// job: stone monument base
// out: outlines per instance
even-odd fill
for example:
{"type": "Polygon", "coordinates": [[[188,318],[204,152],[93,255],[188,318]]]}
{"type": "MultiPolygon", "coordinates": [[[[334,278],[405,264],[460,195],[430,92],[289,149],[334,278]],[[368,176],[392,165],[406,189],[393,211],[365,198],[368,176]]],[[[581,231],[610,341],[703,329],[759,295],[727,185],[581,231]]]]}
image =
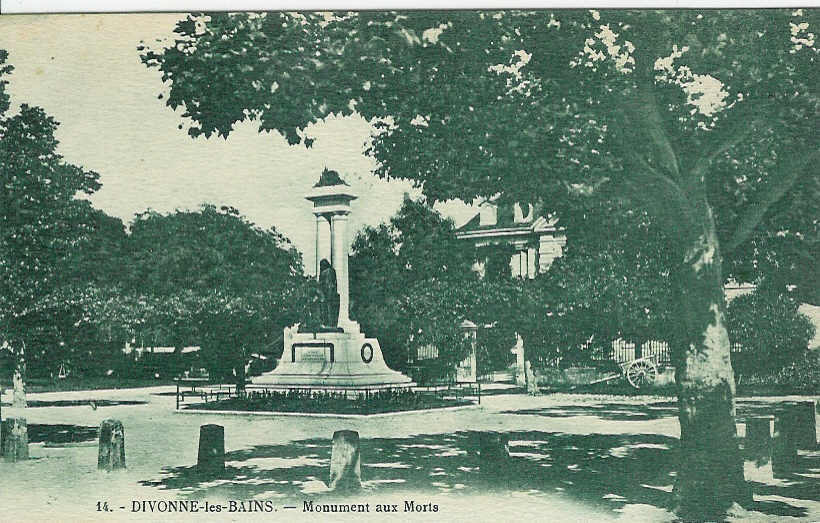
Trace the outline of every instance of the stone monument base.
{"type": "Polygon", "coordinates": [[[249,388],[305,388],[328,389],[370,389],[408,387],[415,385],[409,377],[388,367],[385,362],[378,341],[374,338],[366,338],[362,332],[333,332],[301,333],[295,328],[286,328],[284,335],[284,352],[276,369],[253,379],[249,388]]]}

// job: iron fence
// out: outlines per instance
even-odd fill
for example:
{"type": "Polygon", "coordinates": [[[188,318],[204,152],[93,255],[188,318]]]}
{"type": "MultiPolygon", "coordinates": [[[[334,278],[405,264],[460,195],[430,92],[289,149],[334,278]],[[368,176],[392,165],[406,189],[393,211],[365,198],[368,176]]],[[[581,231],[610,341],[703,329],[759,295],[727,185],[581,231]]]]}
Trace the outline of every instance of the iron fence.
{"type": "Polygon", "coordinates": [[[359,388],[283,387],[254,387],[250,389],[243,389],[234,385],[199,383],[188,383],[177,381],[176,394],[176,409],[180,410],[180,405],[185,402],[187,396],[192,396],[205,403],[233,398],[259,399],[272,394],[284,394],[296,397],[324,396],[340,399],[360,401],[378,400],[380,396],[384,394],[409,392],[431,394],[441,399],[452,398],[460,400],[470,399],[477,404],[481,404],[481,384],[477,382],[467,382],[449,381],[408,387],[359,388]]]}
{"type": "Polygon", "coordinates": [[[658,340],[651,340],[640,344],[620,339],[612,342],[612,348],[611,359],[618,363],[622,363],[643,357],[654,357],[659,364],[667,364],[671,363],[670,349],[667,342],[658,340]]]}

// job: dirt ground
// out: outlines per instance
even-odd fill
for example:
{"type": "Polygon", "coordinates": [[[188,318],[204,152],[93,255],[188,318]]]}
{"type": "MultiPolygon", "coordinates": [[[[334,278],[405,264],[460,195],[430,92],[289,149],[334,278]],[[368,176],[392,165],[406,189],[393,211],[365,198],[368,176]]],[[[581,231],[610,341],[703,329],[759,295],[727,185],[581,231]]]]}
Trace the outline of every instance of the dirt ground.
{"type": "MultiPolygon", "coordinates": [[[[541,521],[671,521],[667,509],[677,464],[676,447],[679,431],[674,400],[657,397],[625,397],[558,394],[535,396],[511,393],[485,396],[476,408],[353,419],[336,418],[175,413],[171,386],[138,389],[30,394],[34,406],[23,412],[31,429],[30,461],[0,464],[0,507],[5,521],[90,520],[141,520],[186,521],[203,516],[208,521],[253,521],[285,516],[288,520],[347,520],[506,521],[522,519],[541,521]],[[344,497],[326,490],[332,433],[343,428],[360,432],[363,490],[344,497]],[[108,473],[96,470],[96,428],[104,418],[117,418],[125,424],[127,470],[108,473]],[[195,469],[200,424],[216,423],[225,426],[226,474],[217,478],[200,478],[195,469]],[[483,462],[477,454],[478,432],[506,432],[511,458],[503,462],[483,462]],[[199,500],[200,513],[160,513],[142,501],[199,500]],[[315,505],[363,504],[371,510],[367,513],[321,513],[304,511],[306,501],[315,505]],[[391,516],[375,512],[376,504],[396,504],[399,512],[391,516]],[[260,507],[249,500],[268,501],[275,514],[246,510],[260,507]],[[406,501],[437,512],[404,512],[406,501]],[[201,504],[207,501],[221,512],[203,513],[201,504]],[[98,504],[108,503],[109,513],[97,512],[98,504]]],[[[772,479],[771,470],[747,464],[747,479],[752,482],[756,503],[750,512],[738,510],[736,520],[820,520],[820,451],[800,451],[799,470],[784,479],[772,479]]],[[[739,417],[770,413],[781,404],[815,397],[741,398],[738,403],[739,417]]],[[[11,408],[3,407],[3,417],[15,415],[11,408]]]]}

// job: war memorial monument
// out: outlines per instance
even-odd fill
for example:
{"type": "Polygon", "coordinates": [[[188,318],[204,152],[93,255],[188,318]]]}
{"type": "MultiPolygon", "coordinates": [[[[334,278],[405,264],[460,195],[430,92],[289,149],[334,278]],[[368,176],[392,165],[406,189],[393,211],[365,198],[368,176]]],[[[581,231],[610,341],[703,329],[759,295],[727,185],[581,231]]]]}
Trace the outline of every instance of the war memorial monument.
{"type": "Polygon", "coordinates": [[[306,321],[284,329],[284,350],[276,368],[254,379],[248,389],[295,389],[348,390],[406,388],[414,385],[410,378],[389,368],[385,362],[377,339],[366,337],[358,324],[349,318],[348,224],[352,201],[358,198],[336,172],[325,169],[319,181],[305,198],[314,204],[313,211],[316,220],[315,249],[319,292],[313,299],[306,321]],[[329,224],[331,261],[320,259],[320,226],[324,220],[329,224]]]}

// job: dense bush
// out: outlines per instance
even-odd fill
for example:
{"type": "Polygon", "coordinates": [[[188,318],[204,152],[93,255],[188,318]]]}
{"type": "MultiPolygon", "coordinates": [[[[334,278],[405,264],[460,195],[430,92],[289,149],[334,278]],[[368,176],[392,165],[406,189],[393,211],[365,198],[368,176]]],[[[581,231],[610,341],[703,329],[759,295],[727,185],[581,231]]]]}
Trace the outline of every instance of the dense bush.
{"type": "Polygon", "coordinates": [[[768,375],[761,375],[741,376],[738,386],[739,392],[747,394],[764,394],[768,393],[781,394],[820,394],[820,351],[815,350],[807,352],[797,359],[779,370],[768,375]]]}
{"type": "Polygon", "coordinates": [[[758,288],[755,292],[735,298],[728,306],[727,325],[731,343],[740,347],[732,354],[732,362],[735,372],[742,380],[754,376],[773,376],[803,358],[808,348],[808,342],[814,335],[814,327],[809,319],[798,311],[799,303],[787,294],[766,288],[758,288]]]}
{"type": "Polygon", "coordinates": [[[820,353],[813,351],[805,354],[800,358],[785,367],[778,372],[775,377],[776,384],[786,387],[791,387],[804,393],[816,394],[820,393],[820,353]]]}

